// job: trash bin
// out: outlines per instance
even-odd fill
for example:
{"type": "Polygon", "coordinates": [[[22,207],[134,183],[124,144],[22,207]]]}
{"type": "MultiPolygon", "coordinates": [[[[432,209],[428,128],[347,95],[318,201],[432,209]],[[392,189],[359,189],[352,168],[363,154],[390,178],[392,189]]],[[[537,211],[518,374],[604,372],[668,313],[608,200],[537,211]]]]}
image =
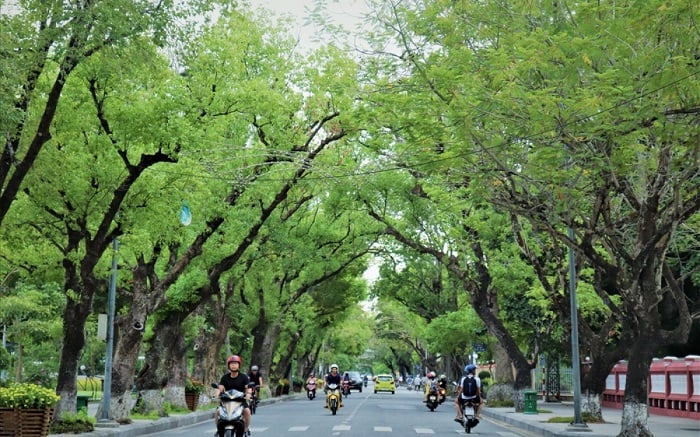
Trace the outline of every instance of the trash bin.
{"type": "Polygon", "coordinates": [[[537,392],[533,390],[529,390],[524,392],[524,409],[523,414],[538,414],[537,407],[537,392]]]}
{"type": "Polygon", "coordinates": [[[90,396],[78,395],[77,398],[77,403],[76,407],[77,411],[79,411],[84,408],[87,413],[88,409],[88,403],[90,396]]]}

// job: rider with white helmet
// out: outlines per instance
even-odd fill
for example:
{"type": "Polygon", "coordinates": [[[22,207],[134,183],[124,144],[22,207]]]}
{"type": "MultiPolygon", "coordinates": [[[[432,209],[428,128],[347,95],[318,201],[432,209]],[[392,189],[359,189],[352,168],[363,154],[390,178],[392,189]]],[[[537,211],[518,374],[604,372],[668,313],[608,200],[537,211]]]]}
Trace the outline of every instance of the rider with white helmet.
{"type": "MultiPolygon", "coordinates": [[[[326,374],[324,380],[325,384],[324,387],[324,391],[327,392],[329,384],[335,384],[340,386],[342,382],[342,377],[338,370],[339,370],[338,364],[331,364],[330,368],[330,372],[326,374]]],[[[340,407],[343,407],[342,400],[342,393],[339,392],[340,400],[340,407]]],[[[324,408],[328,408],[327,401],[324,408]]]]}

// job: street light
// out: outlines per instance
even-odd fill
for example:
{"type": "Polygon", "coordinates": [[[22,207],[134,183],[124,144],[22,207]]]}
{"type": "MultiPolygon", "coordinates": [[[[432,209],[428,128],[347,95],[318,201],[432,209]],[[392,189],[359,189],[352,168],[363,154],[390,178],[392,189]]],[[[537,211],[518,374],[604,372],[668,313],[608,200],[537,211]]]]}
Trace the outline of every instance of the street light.
{"type": "MultiPolygon", "coordinates": [[[[571,330],[572,363],[573,373],[573,390],[574,412],[574,419],[568,428],[572,431],[592,431],[582,419],[581,410],[581,402],[580,369],[578,327],[576,289],[576,279],[575,256],[573,248],[570,243],[569,248],[569,282],[570,294],[571,330]]],[[[572,227],[568,225],[568,236],[572,243],[574,240],[574,232],[572,227]]]]}
{"type": "Polygon", "coordinates": [[[105,373],[104,378],[101,416],[95,425],[107,427],[115,427],[119,424],[111,420],[110,415],[111,393],[112,374],[114,331],[114,323],[117,273],[117,255],[119,244],[118,240],[115,236],[113,240],[112,269],[108,292],[108,303],[106,349],[105,358],[105,373]]]}

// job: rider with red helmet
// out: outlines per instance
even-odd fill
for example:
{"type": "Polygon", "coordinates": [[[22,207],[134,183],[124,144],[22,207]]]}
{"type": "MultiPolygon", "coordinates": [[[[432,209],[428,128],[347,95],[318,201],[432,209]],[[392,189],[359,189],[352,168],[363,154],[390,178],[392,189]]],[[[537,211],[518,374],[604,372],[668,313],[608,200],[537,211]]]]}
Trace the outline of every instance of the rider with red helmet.
{"type": "MultiPolygon", "coordinates": [[[[221,392],[234,389],[238,391],[246,393],[246,402],[244,405],[243,416],[246,428],[246,433],[249,433],[249,429],[251,416],[251,412],[248,403],[252,390],[248,385],[250,381],[248,375],[239,371],[243,364],[241,358],[237,355],[232,355],[227,360],[227,368],[228,372],[222,376],[213,398],[217,398],[221,392]]],[[[216,416],[215,421],[218,419],[216,416]]]]}

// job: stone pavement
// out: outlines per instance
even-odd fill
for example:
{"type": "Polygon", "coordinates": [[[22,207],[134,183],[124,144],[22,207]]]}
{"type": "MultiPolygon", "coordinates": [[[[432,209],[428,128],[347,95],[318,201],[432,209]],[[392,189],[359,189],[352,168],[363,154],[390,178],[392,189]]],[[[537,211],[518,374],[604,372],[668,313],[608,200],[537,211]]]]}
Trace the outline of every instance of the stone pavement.
{"type": "MultiPolygon", "coordinates": [[[[574,417],[574,408],[572,402],[551,403],[538,401],[538,414],[515,413],[513,408],[490,408],[486,405],[482,411],[483,419],[490,419],[506,423],[535,435],[547,437],[559,436],[576,437],[614,437],[620,433],[622,410],[610,408],[603,408],[603,418],[607,422],[590,424],[572,431],[567,423],[547,423],[548,419],[554,417],[574,417]]],[[[209,411],[199,411],[187,414],[176,415],[156,420],[135,420],[132,424],[122,425],[115,428],[99,427],[92,432],[80,434],[81,437],[101,437],[105,436],[136,437],[205,421],[213,421],[213,409],[209,411]]],[[[700,420],[688,419],[658,415],[651,415],[648,420],[649,427],[656,437],[700,437],[700,420]]],[[[261,400],[262,405],[293,399],[294,395],[261,400]]],[[[90,414],[96,415],[97,405],[89,405],[90,414]]],[[[64,437],[64,435],[52,435],[49,437],[64,437]]],[[[478,427],[474,430],[478,435],[478,427]]]]}
{"type": "MultiPolygon", "coordinates": [[[[622,409],[603,408],[603,418],[606,423],[593,423],[582,426],[573,427],[564,423],[547,423],[547,420],[553,417],[574,417],[574,411],[573,402],[562,402],[558,403],[538,401],[538,414],[517,413],[511,408],[491,408],[485,406],[481,413],[484,418],[489,418],[504,422],[537,435],[548,437],[555,436],[598,437],[612,437],[620,434],[621,426],[622,409]]],[[[658,415],[649,415],[648,422],[649,428],[656,437],[700,437],[700,420],[682,418],[658,415]]]]}

